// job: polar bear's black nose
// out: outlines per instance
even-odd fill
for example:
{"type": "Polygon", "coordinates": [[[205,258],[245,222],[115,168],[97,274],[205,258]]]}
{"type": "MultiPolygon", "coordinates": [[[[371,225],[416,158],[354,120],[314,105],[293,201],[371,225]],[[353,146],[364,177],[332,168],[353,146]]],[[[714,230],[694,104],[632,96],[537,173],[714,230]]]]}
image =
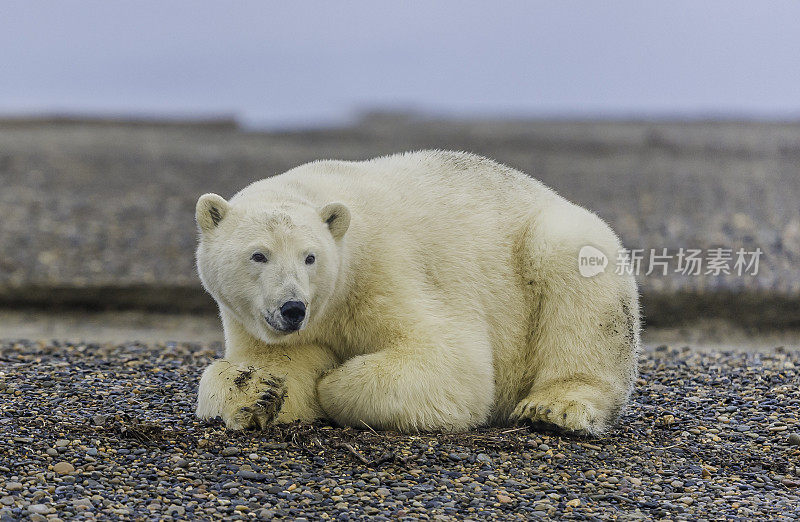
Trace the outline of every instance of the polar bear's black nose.
{"type": "Polygon", "coordinates": [[[288,301],[281,306],[280,311],[283,318],[290,326],[299,326],[305,317],[306,311],[306,307],[304,303],[299,301],[288,301]]]}

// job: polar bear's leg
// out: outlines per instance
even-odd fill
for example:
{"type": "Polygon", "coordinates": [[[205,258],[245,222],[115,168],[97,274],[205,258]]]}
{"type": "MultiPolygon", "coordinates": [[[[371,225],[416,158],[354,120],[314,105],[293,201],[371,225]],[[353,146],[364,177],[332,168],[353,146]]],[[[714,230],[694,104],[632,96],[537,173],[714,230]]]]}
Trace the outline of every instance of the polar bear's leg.
{"type": "Polygon", "coordinates": [[[229,319],[225,318],[226,350],[225,358],[217,360],[204,371],[200,381],[196,413],[201,419],[221,416],[229,429],[263,428],[273,422],[289,422],[295,420],[310,421],[323,415],[316,398],[315,385],[320,375],[335,365],[337,361],[331,352],[320,347],[311,345],[278,346],[266,344],[254,338],[229,319]]]}
{"type": "Polygon", "coordinates": [[[494,393],[493,366],[489,344],[479,336],[449,334],[443,331],[442,322],[434,331],[437,339],[405,339],[402,345],[388,347],[379,352],[355,357],[328,372],[319,382],[317,387],[320,404],[328,416],[341,425],[345,425],[412,432],[433,430],[456,431],[469,429],[486,421],[492,405],[494,393]]]}
{"type": "Polygon", "coordinates": [[[595,435],[604,432],[627,402],[636,371],[639,336],[638,302],[635,284],[631,278],[615,274],[614,263],[619,246],[617,238],[603,221],[579,207],[564,204],[556,210],[543,214],[528,232],[525,241],[531,256],[524,271],[533,294],[534,319],[529,358],[532,382],[526,396],[515,408],[512,417],[553,425],[572,432],[595,435]],[[578,252],[586,244],[603,251],[610,261],[604,272],[592,277],[582,277],[578,268],[578,252]]]}

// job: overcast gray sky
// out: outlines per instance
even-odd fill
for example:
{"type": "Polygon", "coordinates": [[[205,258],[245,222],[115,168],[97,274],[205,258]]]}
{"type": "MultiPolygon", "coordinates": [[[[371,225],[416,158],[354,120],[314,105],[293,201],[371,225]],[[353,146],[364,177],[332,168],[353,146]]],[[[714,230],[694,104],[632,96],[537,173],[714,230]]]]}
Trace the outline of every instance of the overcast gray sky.
{"type": "Polygon", "coordinates": [[[340,123],[360,110],[374,108],[408,108],[452,116],[654,116],[800,118],[800,2],[706,1],[494,1],[384,2],[360,0],[348,2],[286,2],[170,0],[148,1],[25,1],[0,3],[0,114],[64,112],[109,115],[200,115],[230,113],[258,127],[340,123]]]}

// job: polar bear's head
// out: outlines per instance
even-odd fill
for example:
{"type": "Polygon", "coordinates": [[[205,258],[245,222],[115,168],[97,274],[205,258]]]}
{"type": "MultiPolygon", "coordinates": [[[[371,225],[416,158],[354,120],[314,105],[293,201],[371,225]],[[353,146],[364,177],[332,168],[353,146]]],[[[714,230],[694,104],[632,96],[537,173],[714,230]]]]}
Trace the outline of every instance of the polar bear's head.
{"type": "Polygon", "coordinates": [[[344,204],[332,202],[319,209],[302,204],[281,204],[273,208],[238,206],[215,194],[205,194],[199,198],[196,208],[196,218],[201,237],[197,253],[199,275],[207,291],[253,335],[269,343],[281,342],[290,334],[304,329],[319,316],[333,293],[341,262],[339,251],[340,243],[350,224],[350,212],[344,204]]]}

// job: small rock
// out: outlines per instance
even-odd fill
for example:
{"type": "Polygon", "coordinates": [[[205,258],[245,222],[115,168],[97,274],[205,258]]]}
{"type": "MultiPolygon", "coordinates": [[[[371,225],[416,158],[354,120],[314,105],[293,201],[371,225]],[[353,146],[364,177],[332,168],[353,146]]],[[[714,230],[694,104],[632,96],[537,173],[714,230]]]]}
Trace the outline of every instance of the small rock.
{"type": "Polygon", "coordinates": [[[74,466],[68,462],[62,461],[53,466],[53,471],[59,475],[63,475],[71,473],[75,470],[74,466]]]}
{"type": "Polygon", "coordinates": [[[566,506],[568,506],[574,508],[578,507],[582,504],[581,503],[580,499],[573,499],[566,502],[566,506]]]}
{"type": "Polygon", "coordinates": [[[239,448],[235,447],[226,447],[221,451],[221,455],[224,456],[235,456],[239,454],[240,452],[239,448]]]}
{"type": "Polygon", "coordinates": [[[60,439],[56,441],[55,446],[56,448],[60,448],[69,446],[70,442],[69,440],[65,439],[60,439]]]}
{"type": "Polygon", "coordinates": [[[386,497],[390,495],[391,491],[387,488],[379,488],[375,491],[379,496],[386,497]]]}
{"type": "Polygon", "coordinates": [[[789,435],[788,440],[788,444],[796,446],[800,446],[800,434],[797,433],[793,433],[789,435]]]}
{"type": "Polygon", "coordinates": [[[492,460],[490,456],[484,453],[479,453],[476,458],[478,461],[483,462],[491,462],[491,460],[492,460]]]}
{"type": "Polygon", "coordinates": [[[508,503],[512,502],[512,498],[510,496],[502,494],[497,494],[497,498],[500,503],[508,503]]]}
{"type": "Polygon", "coordinates": [[[50,511],[50,507],[43,504],[33,504],[28,507],[28,512],[43,515],[47,515],[50,511]]]}
{"type": "Polygon", "coordinates": [[[674,416],[670,414],[666,414],[656,420],[656,425],[661,426],[670,426],[674,424],[675,424],[676,420],[674,416]]]}
{"type": "Polygon", "coordinates": [[[241,478],[246,480],[255,481],[261,481],[265,480],[267,476],[264,474],[251,471],[247,470],[241,470],[236,474],[241,478]]]}
{"type": "Polygon", "coordinates": [[[9,491],[18,491],[22,490],[23,486],[20,482],[8,482],[5,484],[5,488],[9,491]]]}
{"type": "Polygon", "coordinates": [[[105,415],[97,414],[92,417],[92,423],[97,426],[101,426],[105,424],[107,421],[108,417],[105,415]]]}

